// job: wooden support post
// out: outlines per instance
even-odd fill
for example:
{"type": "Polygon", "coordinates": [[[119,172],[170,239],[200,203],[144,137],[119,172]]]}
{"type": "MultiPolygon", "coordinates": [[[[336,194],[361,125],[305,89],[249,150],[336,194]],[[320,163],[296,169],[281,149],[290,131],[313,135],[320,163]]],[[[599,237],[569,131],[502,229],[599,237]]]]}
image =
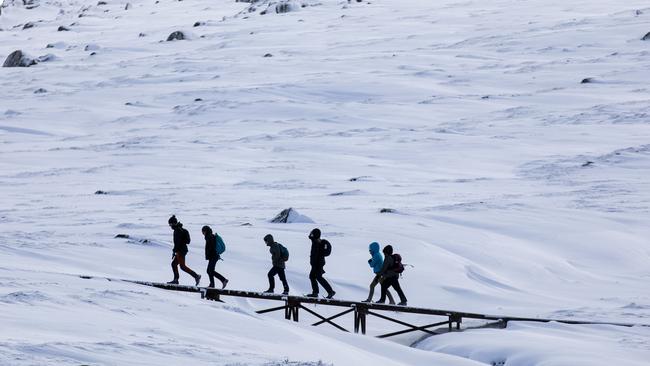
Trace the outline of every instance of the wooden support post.
{"type": "Polygon", "coordinates": [[[285,319],[289,320],[293,320],[294,322],[298,322],[299,320],[299,309],[301,305],[300,303],[301,302],[294,299],[288,298],[285,302],[285,319]]]}
{"type": "Polygon", "coordinates": [[[368,308],[366,306],[357,304],[354,309],[354,332],[358,334],[361,329],[361,333],[365,335],[366,333],[366,320],[368,312],[368,308]]]}

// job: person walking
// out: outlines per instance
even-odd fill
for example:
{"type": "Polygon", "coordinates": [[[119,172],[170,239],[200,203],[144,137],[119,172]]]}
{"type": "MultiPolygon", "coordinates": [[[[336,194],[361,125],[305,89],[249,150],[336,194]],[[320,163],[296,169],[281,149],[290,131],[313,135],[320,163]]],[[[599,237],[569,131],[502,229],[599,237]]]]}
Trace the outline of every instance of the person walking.
{"type": "Polygon", "coordinates": [[[311,241],[310,261],[311,269],[309,276],[313,293],[306,295],[306,297],[318,297],[319,291],[318,283],[327,291],[326,299],[331,299],[335,294],[335,292],[327,281],[323,276],[325,272],[324,268],[325,264],[325,257],[329,256],[331,252],[331,245],[327,240],[321,239],[321,233],[320,229],[316,228],[310,232],[309,237],[311,241]]]}
{"type": "Polygon", "coordinates": [[[214,280],[215,277],[221,281],[223,290],[226,286],[229,280],[215,270],[216,263],[221,259],[221,255],[225,249],[225,245],[217,233],[213,233],[212,228],[206,225],[202,229],[202,233],[205,238],[205,259],[208,260],[207,273],[209,277],[209,287],[214,289],[215,285],[214,280]]]}
{"type": "Polygon", "coordinates": [[[407,300],[401,288],[399,281],[399,269],[395,268],[397,263],[393,255],[393,249],[391,245],[388,245],[383,248],[384,258],[384,262],[380,272],[381,296],[377,303],[383,303],[385,302],[389,287],[393,287],[400,297],[400,303],[397,305],[407,306],[407,300]]]}
{"type": "Polygon", "coordinates": [[[189,232],[185,229],[183,227],[182,223],[177,220],[174,214],[168,221],[169,226],[172,228],[174,245],[173,250],[173,259],[171,264],[174,275],[174,279],[167,284],[178,284],[179,276],[178,265],[185,272],[191,275],[195,280],[195,286],[198,286],[200,282],[201,276],[197,274],[187,266],[185,262],[186,256],[189,250],[187,246],[191,241],[189,232]]]}
{"type": "Polygon", "coordinates": [[[283,295],[289,295],[289,286],[285,275],[286,262],[289,256],[288,250],[281,244],[276,242],[271,234],[267,234],[263,240],[269,248],[269,252],[271,253],[272,267],[268,273],[269,288],[264,293],[274,293],[275,283],[274,275],[278,275],[283,285],[283,295]]]}
{"type": "MultiPolygon", "coordinates": [[[[380,246],[378,242],[374,242],[369,245],[369,250],[371,257],[368,261],[368,263],[373,270],[375,276],[370,284],[368,298],[361,302],[372,302],[375,287],[380,283],[380,279],[381,277],[380,273],[382,269],[384,262],[384,258],[380,251],[380,246]]],[[[391,291],[386,290],[386,295],[388,298],[390,304],[395,304],[394,300],[390,292],[391,291]]]]}

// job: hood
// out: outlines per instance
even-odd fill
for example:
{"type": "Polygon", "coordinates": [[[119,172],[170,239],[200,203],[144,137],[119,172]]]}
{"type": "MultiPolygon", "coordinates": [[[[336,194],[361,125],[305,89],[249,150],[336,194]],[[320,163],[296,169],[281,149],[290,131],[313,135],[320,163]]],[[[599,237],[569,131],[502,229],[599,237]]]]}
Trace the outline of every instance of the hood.
{"type": "Polygon", "coordinates": [[[378,243],[377,242],[373,242],[369,245],[369,249],[372,255],[379,253],[379,249],[380,247],[378,243]]]}

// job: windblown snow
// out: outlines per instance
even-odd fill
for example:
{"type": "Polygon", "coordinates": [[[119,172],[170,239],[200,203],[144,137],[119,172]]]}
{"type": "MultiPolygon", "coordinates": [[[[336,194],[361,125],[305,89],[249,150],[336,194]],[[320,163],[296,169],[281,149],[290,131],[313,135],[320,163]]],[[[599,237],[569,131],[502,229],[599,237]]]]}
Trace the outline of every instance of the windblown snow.
{"type": "MultiPolygon", "coordinates": [[[[0,64],[17,49],[14,59],[33,66],[0,68],[0,365],[329,365],[572,366],[647,365],[650,358],[650,328],[513,322],[505,329],[473,329],[425,338],[420,332],[387,341],[284,320],[282,314],[255,314],[278,303],[227,298],[224,304],[202,300],[195,294],[177,293],[120,282],[79,278],[84,275],[162,282],[171,280],[171,233],[165,221],[174,213],[193,236],[187,265],[204,274],[202,225],[211,225],[226,240],[228,250],[216,269],[230,279],[229,289],[266,290],[270,256],[262,238],[269,232],[292,252],[286,273],[294,295],[309,293],[309,231],[317,226],[334,246],[325,273],[341,299],[363,300],[372,277],[367,246],[371,241],[393,245],[408,265],[401,282],[411,306],[516,316],[650,324],[650,36],[650,7],[646,0],[353,1],[323,0],[237,2],[233,0],[5,0],[0,9],[0,64]],[[300,214],[288,223],[271,223],[276,214],[290,207],[300,214]]],[[[396,328],[379,319],[368,319],[369,336],[396,328]]],[[[421,315],[401,318],[422,324],[438,321],[421,315]]],[[[181,283],[192,284],[190,277],[181,273],[181,283]]],[[[349,326],[353,320],[343,317],[339,324],[349,326]]]]}

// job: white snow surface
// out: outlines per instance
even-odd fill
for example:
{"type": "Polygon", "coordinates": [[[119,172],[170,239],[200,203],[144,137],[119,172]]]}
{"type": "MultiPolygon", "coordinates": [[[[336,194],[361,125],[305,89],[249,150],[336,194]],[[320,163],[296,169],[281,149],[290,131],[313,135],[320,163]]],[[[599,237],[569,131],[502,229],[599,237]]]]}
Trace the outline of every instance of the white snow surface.
{"type": "MultiPolygon", "coordinates": [[[[0,62],[17,48],[34,58],[52,53],[53,59],[28,68],[0,68],[0,365],[495,365],[504,366],[647,365],[650,358],[650,330],[646,327],[512,323],[505,329],[479,329],[422,339],[419,333],[387,341],[284,320],[280,314],[255,315],[255,310],[279,304],[226,298],[225,305],[202,300],[196,294],[171,292],[120,282],[79,278],[79,274],[151,281],[170,280],[171,233],[165,220],[175,213],[192,235],[188,265],[201,273],[206,272],[200,228],[208,223],[226,240],[228,250],[216,269],[228,277],[232,289],[265,290],[270,257],[261,237],[270,232],[291,251],[287,274],[293,294],[309,293],[308,232],[317,225],[334,247],[325,273],[341,299],[363,300],[372,276],[367,260],[367,243],[392,244],[408,265],[401,283],[412,306],[503,315],[650,324],[650,75],[650,41],[640,40],[650,29],[650,8],[647,1],[455,0],[292,1],[287,14],[270,11],[277,2],[239,3],[232,0],[144,0],[114,1],[42,0],[25,7],[18,1],[6,2],[0,17],[0,62]],[[271,224],[268,219],[290,206],[317,223],[271,224]],[[165,42],[170,32],[183,31],[187,40],[165,42]],[[115,239],[115,234],[128,234],[132,239],[115,239]]],[[[376,318],[368,319],[370,336],[397,328],[376,318]]],[[[421,315],[399,318],[425,324],[441,320],[421,315]]],[[[349,327],[353,320],[344,316],[339,323],[349,327]]],[[[192,279],[182,272],[181,282],[189,285],[192,279]]],[[[315,308],[327,315],[337,309],[315,308]]]]}

